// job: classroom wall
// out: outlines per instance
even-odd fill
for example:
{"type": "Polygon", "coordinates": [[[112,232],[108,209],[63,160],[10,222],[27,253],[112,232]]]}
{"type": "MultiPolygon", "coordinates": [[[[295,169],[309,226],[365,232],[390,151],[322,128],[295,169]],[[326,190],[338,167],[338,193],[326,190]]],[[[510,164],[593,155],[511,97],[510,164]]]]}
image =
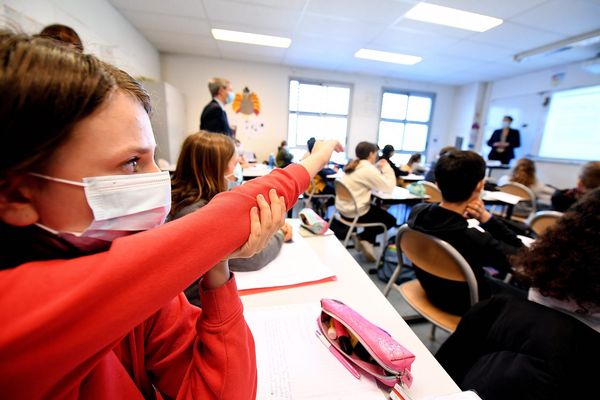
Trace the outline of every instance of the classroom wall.
{"type": "MultiPolygon", "coordinates": [[[[519,122],[516,127],[523,130],[528,137],[523,138],[525,142],[519,156],[525,156],[535,151],[542,134],[545,115],[541,102],[550,92],[600,84],[600,75],[587,72],[581,68],[581,62],[577,62],[495,81],[490,84],[490,92],[484,108],[484,121],[487,121],[482,130],[482,142],[487,140],[493,129],[497,129],[500,122],[497,117],[490,113],[490,105],[497,104],[505,104],[508,111],[512,105],[512,111],[521,114],[518,118],[528,123],[524,129],[519,122]],[[553,78],[559,76],[558,80],[553,78]]],[[[539,180],[560,188],[575,187],[582,162],[553,162],[540,160],[536,162],[539,180]]],[[[482,143],[481,150],[487,154],[488,147],[482,143]]]]}
{"type": "MultiPolygon", "coordinates": [[[[364,140],[376,142],[377,135],[382,88],[409,89],[436,93],[436,98],[429,144],[428,154],[436,154],[440,148],[449,143],[452,104],[455,90],[454,86],[388,79],[363,75],[341,73],[268,64],[224,60],[205,57],[168,54],[161,54],[162,78],[182,91],[187,99],[187,127],[191,133],[199,128],[199,117],[203,108],[210,100],[207,84],[208,80],[215,76],[222,76],[230,80],[236,92],[247,86],[259,96],[261,103],[261,113],[256,122],[264,124],[264,128],[258,132],[238,133],[246,149],[256,152],[259,160],[267,159],[269,153],[275,151],[279,142],[287,137],[289,78],[300,78],[331,81],[352,84],[352,89],[348,140],[349,156],[353,156],[353,150],[357,143],[364,140]]],[[[242,126],[245,122],[234,114],[228,105],[227,110],[230,123],[242,126]]]]}
{"type": "MultiPolygon", "coordinates": [[[[481,118],[477,116],[481,109],[484,91],[486,84],[478,82],[460,86],[456,88],[453,104],[452,112],[451,127],[449,134],[450,139],[459,137],[462,138],[462,149],[467,150],[472,139],[476,144],[477,136],[471,137],[473,124],[476,120],[481,125],[481,118]]],[[[454,144],[453,140],[450,144],[454,144]]]]}
{"type": "Polygon", "coordinates": [[[86,51],[96,55],[103,60],[115,64],[135,77],[141,76],[154,79],[160,79],[160,61],[158,51],[106,0],[0,0],[0,26],[9,26],[29,34],[38,33],[43,27],[52,23],[61,23],[69,26],[76,30],[82,39],[86,51]]]}

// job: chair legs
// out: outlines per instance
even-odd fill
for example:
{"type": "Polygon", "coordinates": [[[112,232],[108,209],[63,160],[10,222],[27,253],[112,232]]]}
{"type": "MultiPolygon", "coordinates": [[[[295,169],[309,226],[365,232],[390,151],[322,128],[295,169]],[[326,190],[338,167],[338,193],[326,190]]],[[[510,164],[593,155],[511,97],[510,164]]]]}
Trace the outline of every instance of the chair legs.
{"type": "Polygon", "coordinates": [[[432,324],[431,332],[430,335],[430,339],[433,341],[435,341],[435,333],[437,326],[434,324],[432,324]]]}

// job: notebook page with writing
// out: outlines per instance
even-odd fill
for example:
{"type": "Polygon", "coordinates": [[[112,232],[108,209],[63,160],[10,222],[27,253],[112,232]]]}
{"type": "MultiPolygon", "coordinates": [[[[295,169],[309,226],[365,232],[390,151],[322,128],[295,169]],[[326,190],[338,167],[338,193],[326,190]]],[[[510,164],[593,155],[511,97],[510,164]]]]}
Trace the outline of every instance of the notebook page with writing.
{"type": "Polygon", "coordinates": [[[385,396],[372,378],[366,376],[356,379],[328,350],[315,335],[320,308],[319,301],[315,303],[257,308],[245,310],[245,317],[255,339],[258,377],[257,399],[266,400],[340,400],[344,399],[383,400],[385,396]]]}

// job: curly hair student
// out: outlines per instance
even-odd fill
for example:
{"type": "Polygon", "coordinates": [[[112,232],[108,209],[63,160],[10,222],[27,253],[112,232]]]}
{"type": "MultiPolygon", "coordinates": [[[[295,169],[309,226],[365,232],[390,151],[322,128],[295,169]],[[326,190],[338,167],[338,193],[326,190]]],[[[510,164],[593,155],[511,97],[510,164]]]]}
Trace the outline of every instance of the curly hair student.
{"type": "Polygon", "coordinates": [[[73,398],[114,399],[169,398],[254,399],[256,391],[256,368],[253,337],[245,321],[233,274],[229,272],[227,258],[251,255],[262,248],[284,221],[286,205],[293,204],[339,143],[325,142],[305,161],[215,197],[210,205],[177,221],[162,225],[171,205],[169,172],[160,172],[154,161],[155,142],[148,114],[151,108],[148,95],[131,76],[93,57],[45,39],[0,32],[0,134],[3,144],[0,150],[0,310],[0,392],[4,398],[73,398]],[[198,278],[203,309],[190,305],[181,291],[198,278]],[[225,223],[227,231],[218,228],[225,223]]]}
{"type": "Polygon", "coordinates": [[[475,389],[484,400],[531,399],[549,400],[590,398],[590,394],[596,391],[597,369],[593,368],[600,356],[600,269],[598,265],[600,258],[600,188],[587,194],[552,227],[536,240],[530,250],[522,250],[513,261],[516,273],[531,285],[527,300],[513,297],[500,296],[478,303],[464,316],[453,335],[442,346],[435,356],[462,389],[475,389]]]}

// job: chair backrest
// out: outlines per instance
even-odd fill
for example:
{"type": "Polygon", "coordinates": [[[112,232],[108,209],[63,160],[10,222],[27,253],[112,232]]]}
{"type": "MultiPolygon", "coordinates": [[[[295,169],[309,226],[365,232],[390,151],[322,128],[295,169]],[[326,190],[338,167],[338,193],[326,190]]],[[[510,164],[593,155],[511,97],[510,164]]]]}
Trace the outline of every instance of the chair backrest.
{"type": "Polygon", "coordinates": [[[437,185],[431,182],[427,181],[419,181],[419,183],[423,185],[426,193],[429,197],[426,201],[432,203],[438,203],[442,201],[442,195],[440,190],[437,185]]]}
{"type": "Polygon", "coordinates": [[[403,255],[420,268],[432,275],[445,279],[460,282],[465,282],[468,284],[471,303],[472,305],[478,302],[478,285],[473,271],[462,255],[448,243],[442,240],[409,228],[407,225],[403,225],[398,231],[396,244],[398,249],[402,251],[397,251],[399,264],[403,264],[403,255]]]}
{"type": "Polygon", "coordinates": [[[341,180],[337,179],[334,183],[336,200],[338,199],[344,202],[349,203],[353,205],[353,215],[358,215],[358,207],[354,196],[348,188],[341,180]]]}
{"type": "Polygon", "coordinates": [[[539,211],[527,220],[527,223],[531,228],[538,236],[544,233],[548,228],[552,226],[562,217],[563,213],[555,211],[539,211]]]}
{"type": "Polygon", "coordinates": [[[522,184],[515,182],[509,182],[505,184],[498,187],[500,191],[511,194],[521,197],[525,201],[529,201],[535,204],[536,197],[532,190],[526,186],[522,184]]]}

